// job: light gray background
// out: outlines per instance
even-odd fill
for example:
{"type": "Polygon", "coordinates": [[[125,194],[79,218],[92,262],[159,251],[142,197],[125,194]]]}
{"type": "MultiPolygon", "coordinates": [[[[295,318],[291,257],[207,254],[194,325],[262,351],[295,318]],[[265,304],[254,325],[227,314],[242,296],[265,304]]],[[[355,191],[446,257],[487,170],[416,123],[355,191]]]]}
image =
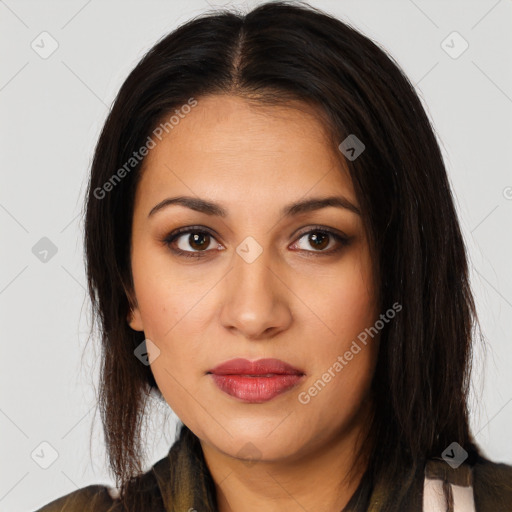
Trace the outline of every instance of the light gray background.
{"type": "MultiPolygon", "coordinates": [[[[0,510],[30,511],[60,496],[91,483],[113,484],[106,470],[103,440],[94,404],[99,352],[90,342],[82,360],[89,323],[85,289],[80,211],[93,148],[109,107],[124,79],[146,50],[176,26],[211,7],[205,0],[183,2],[74,0],[65,2],[0,0],[0,32],[2,55],[0,75],[1,161],[0,220],[2,232],[0,278],[0,300],[2,343],[0,413],[1,451],[0,510]],[[60,46],[45,60],[30,45],[44,30],[50,33],[60,46]],[[44,264],[32,252],[33,246],[45,236],[57,247],[57,253],[44,264]],[[39,445],[45,440],[58,452],[58,457],[48,469],[42,469],[30,456],[36,448],[43,463],[52,451],[39,445]],[[94,425],[93,443],[89,446],[89,432],[94,425]]],[[[491,459],[512,464],[510,429],[512,425],[512,351],[511,347],[512,313],[512,174],[511,170],[512,114],[512,0],[449,1],[313,1],[309,3],[348,21],[391,53],[415,84],[436,129],[446,161],[472,263],[472,279],[483,331],[490,345],[486,360],[481,349],[476,349],[471,424],[484,451],[491,459]],[[469,43],[469,48],[455,60],[446,53],[440,43],[455,30],[469,43]]],[[[166,454],[174,438],[174,417],[164,424],[163,407],[155,407],[155,421],[148,428],[147,468],[166,454]]],[[[235,4],[244,9],[260,2],[211,2],[211,6],[235,4]]],[[[447,39],[452,52],[460,48],[461,41],[447,39]]]]}

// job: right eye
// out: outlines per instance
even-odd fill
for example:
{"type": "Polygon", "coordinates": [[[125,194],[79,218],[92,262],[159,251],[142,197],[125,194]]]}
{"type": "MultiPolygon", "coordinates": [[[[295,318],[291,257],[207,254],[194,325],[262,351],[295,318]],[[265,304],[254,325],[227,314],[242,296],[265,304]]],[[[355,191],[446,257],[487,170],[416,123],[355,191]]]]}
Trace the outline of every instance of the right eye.
{"type": "Polygon", "coordinates": [[[174,231],[165,237],[164,241],[171,251],[179,256],[188,257],[203,257],[205,252],[209,252],[213,247],[219,247],[219,244],[210,232],[203,229],[190,227],[186,228],[181,228],[174,231]]]}

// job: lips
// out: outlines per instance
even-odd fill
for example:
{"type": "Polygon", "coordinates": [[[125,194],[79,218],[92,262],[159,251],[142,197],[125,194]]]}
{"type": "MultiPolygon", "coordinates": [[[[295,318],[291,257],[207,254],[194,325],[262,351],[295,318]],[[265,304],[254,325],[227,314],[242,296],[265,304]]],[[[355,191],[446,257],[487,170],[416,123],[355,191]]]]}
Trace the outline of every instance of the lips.
{"type": "Polygon", "coordinates": [[[270,374],[287,375],[302,375],[304,372],[279,359],[260,359],[252,362],[242,358],[237,358],[225,362],[210,370],[208,373],[219,375],[266,375],[270,374]]]}
{"type": "Polygon", "coordinates": [[[304,376],[304,372],[279,359],[262,359],[252,362],[242,358],[238,358],[222,363],[206,373],[211,374],[214,382],[221,391],[244,402],[253,403],[260,403],[268,401],[296,386],[304,376]]]}

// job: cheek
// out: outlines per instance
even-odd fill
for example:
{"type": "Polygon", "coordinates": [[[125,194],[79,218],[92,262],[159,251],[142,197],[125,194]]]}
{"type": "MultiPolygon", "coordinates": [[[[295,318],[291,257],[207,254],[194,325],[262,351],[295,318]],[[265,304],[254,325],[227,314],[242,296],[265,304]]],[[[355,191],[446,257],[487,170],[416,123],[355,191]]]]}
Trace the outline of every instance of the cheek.
{"type": "Polygon", "coordinates": [[[355,338],[367,328],[373,325],[378,315],[371,272],[365,252],[355,254],[324,279],[318,280],[319,286],[312,289],[310,283],[304,282],[302,290],[297,292],[307,298],[307,303],[317,318],[321,320],[321,326],[315,321],[316,327],[320,327],[324,341],[321,346],[325,352],[344,352],[355,338]]]}
{"type": "Polygon", "coordinates": [[[158,340],[162,343],[166,343],[168,338],[172,338],[175,332],[186,327],[186,331],[190,339],[194,339],[197,333],[201,333],[201,323],[206,320],[205,310],[208,306],[208,297],[207,293],[215,284],[214,276],[197,271],[193,272],[184,271],[177,265],[171,261],[165,251],[159,248],[152,247],[150,243],[140,241],[139,250],[132,255],[132,269],[135,291],[145,333],[148,338],[158,340]]]}
{"type": "Polygon", "coordinates": [[[326,328],[321,330],[327,335],[314,337],[313,331],[307,338],[317,340],[314,352],[304,347],[303,357],[307,357],[314,371],[305,388],[307,395],[304,400],[310,400],[308,407],[332,419],[340,415],[349,416],[355,411],[369,387],[374,371],[378,352],[379,338],[372,329],[378,317],[370,268],[366,255],[362,255],[345,266],[337,274],[332,276],[327,293],[317,293],[310,303],[326,328]],[[343,411],[328,405],[333,400],[339,404],[343,411]]]}
{"type": "Polygon", "coordinates": [[[151,364],[151,368],[160,389],[166,398],[184,393],[180,383],[187,384],[187,389],[195,383],[206,371],[205,348],[208,344],[206,329],[214,311],[214,293],[207,293],[215,286],[215,278],[206,276],[204,272],[185,272],[176,270],[177,266],[169,264],[169,259],[164,252],[149,248],[144,251],[140,249],[132,258],[132,270],[137,301],[144,328],[145,337],[150,340],[159,348],[155,351],[158,355],[151,364]]]}
{"type": "Polygon", "coordinates": [[[367,334],[377,319],[372,292],[365,287],[361,287],[359,282],[359,287],[355,281],[352,287],[347,286],[330,295],[330,300],[326,302],[323,317],[330,330],[328,336],[315,343],[315,351],[305,351],[304,356],[308,356],[313,371],[305,386],[299,391],[304,392],[298,398],[303,407],[302,413],[307,416],[316,415],[318,425],[329,423],[341,426],[355,417],[363,400],[368,394],[373,376],[378,355],[379,343],[379,336],[367,334]]]}
{"type": "Polygon", "coordinates": [[[337,338],[349,343],[367,328],[375,323],[376,313],[373,294],[371,290],[367,287],[367,283],[363,282],[359,279],[345,280],[334,292],[330,297],[331,300],[327,309],[331,328],[337,338]]]}
{"type": "MultiPolygon", "coordinates": [[[[365,347],[350,361],[346,362],[340,371],[336,371],[335,366],[336,358],[329,359],[329,363],[322,368],[319,373],[312,377],[297,398],[297,402],[295,419],[299,424],[309,425],[310,433],[321,432],[327,432],[338,433],[351,430],[355,422],[361,421],[360,412],[364,409],[363,404],[369,393],[374,368],[372,347],[365,347]]],[[[316,438],[316,434],[310,437],[316,438]]]]}

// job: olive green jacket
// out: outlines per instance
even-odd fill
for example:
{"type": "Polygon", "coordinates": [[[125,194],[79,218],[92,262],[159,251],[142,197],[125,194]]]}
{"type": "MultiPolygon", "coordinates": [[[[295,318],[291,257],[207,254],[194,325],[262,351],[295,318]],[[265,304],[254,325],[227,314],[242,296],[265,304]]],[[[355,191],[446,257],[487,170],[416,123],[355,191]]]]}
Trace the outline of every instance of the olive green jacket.
{"type": "MultiPolygon", "coordinates": [[[[370,484],[364,479],[342,512],[380,512],[384,511],[411,512],[512,512],[512,466],[495,463],[479,456],[471,465],[464,463],[454,468],[441,458],[427,460],[415,469],[404,471],[402,481],[393,486],[389,484],[370,484]]],[[[135,512],[216,512],[215,487],[200,448],[199,439],[184,425],[179,437],[171,448],[167,456],[156,463],[150,470],[134,479],[128,491],[130,508],[126,509],[120,499],[113,496],[108,487],[101,485],[91,485],[70,493],[40,508],[35,512],[124,512],[128,510],[135,512]]]]}

